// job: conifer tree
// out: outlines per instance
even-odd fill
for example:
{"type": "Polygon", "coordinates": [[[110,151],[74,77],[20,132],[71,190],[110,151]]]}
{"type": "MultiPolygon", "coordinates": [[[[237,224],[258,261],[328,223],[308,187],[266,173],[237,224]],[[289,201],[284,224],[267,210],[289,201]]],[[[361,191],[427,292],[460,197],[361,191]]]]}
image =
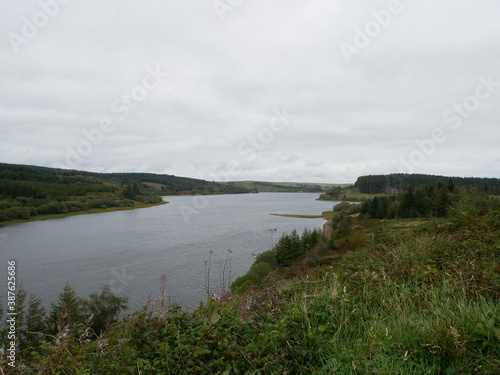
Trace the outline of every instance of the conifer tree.
{"type": "Polygon", "coordinates": [[[80,328],[84,325],[86,318],[86,314],[83,308],[83,300],[77,296],[75,291],[68,282],[66,283],[63,290],[60,294],[57,302],[51,305],[51,311],[49,319],[49,329],[52,334],[62,333],[67,330],[73,335],[77,335],[80,328]]]}

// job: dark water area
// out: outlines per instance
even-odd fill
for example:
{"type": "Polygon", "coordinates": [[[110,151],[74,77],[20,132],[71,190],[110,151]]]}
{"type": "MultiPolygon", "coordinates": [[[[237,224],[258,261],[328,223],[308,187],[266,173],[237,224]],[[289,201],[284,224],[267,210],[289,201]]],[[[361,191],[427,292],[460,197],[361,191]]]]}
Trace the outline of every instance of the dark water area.
{"type": "Polygon", "coordinates": [[[167,276],[166,292],[171,299],[190,309],[206,298],[205,279],[205,264],[212,251],[210,284],[213,288],[219,283],[221,270],[230,249],[231,280],[247,272],[254,259],[254,255],[270,249],[283,233],[288,233],[295,229],[301,233],[304,228],[321,228],[325,221],[321,219],[306,219],[275,216],[270,214],[288,214],[317,215],[332,208],[335,203],[316,201],[317,193],[261,193],[257,194],[206,196],[179,196],[163,197],[169,204],[143,209],[77,216],[18,224],[0,228],[0,279],[4,280],[3,307],[7,298],[7,260],[15,260],[17,264],[16,276],[17,284],[22,283],[28,292],[40,297],[46,306],[55,301],[66,282],[70,283],[80,296],[85,297],[108,284],[114,293],[129,297],[129,311],[140,309],[149,299],[159,295],[161,274],[167,276]]]}

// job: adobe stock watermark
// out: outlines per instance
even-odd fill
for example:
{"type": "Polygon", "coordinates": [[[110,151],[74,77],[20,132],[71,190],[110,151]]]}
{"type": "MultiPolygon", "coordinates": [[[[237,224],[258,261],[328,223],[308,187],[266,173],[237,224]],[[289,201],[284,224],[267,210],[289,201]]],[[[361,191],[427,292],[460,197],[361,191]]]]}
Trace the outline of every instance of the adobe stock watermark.
{"type": "MultiPolygon", "coordinates": [[[[443,122],[451,124],[451,131],[460,129],[464,121],[480,108],[481,103],[490,99],[500,86],[500,81],[495,81],[491,73],[486,79],[482,76],[478,77],[478,83],[473,94],[466,97],[459,103],[454,103],[452,107],[446,110],[443,114],[443,122]]],[[[450,130],[437,127],[431,133],[430,138],[415,141],[417,148],[410,153],[407,158],[399,157],[399,171],[403,173],[411,173],[415,172],[416,168],[424,164],[427,158],[431,156],[436,150],[439,145],[445,143],[448,138],[447,134],[450,130]]]]}
{"type": "MultiPolygon", "coordinates": [[[[291,123],[290,115],[287,111],[287,107],[283,107],[283,110],[273,109],[274,114],[269,122],[268,126],[261,128],[256,134],[250,135],[242,142],[238,145],[237,150],[239,156],[248,162],[255,160],[259,152],[265,151],[269,144],[273,142],[277,134],[283,132],[291,123]]],[[[202,195],[193,197],[191,206],[184,204],[179,205],[180,212],[186,224],[189,225],[192,216],[197,215],[210,204],[210,200],[213,196],[202,195]]],[[[241,173],[241,162],[233,159],[228,161],[222,171],[214,173],[210,172],[210,178],[214,181],[230,182],[241,173]]]]}
{"type": "Polygon", "coordinates": [[[225,14],[228,12],[234,12],[237,8],[241,6],[244,1],[245,0],[214,0],[212,4],[213,4],[214,9],[222,23],[225,19],[225,14]]]}
{"type": "Polygon", "coordinates": [[[126,267],[122,267],[119,271],[114,267],[111,271],[114,277],[109,283],[112,292],[116,294],[121,293],[131,282],[135,280],[135,276],[127,274],[126,271],[126,267]]]}
{"type": "Polygon", "coordinates": [[[21,17],[22,26],[21,27],[20,33],[10,32],[7,35],[9,42],[15,53],[19,53],[21,45],[26,45],[38,35],[42,29],[46,27],[52,19],[59,15],[62,6],[69,4],[72,0],[38,0],[39,9],[30,16],[32,17],[21,17]]]}
{"type": "MultiPolygon", "coordinates": [[[[117,116],[119,120],[125,120],[130,114],[134,110],[138,108],[140,104],[146,100],[152,91],[156,90],[171,74],[162,71],[160,66],[146,66],[146,75],[142,78],[141,82],[112,102],[110,108],[111,112],[117,116]]],[[[84,158],[90,155],[96,147],[103,143],[105,136],[114,132],[116,128],[115,121],[109,117],[103,117],[100,121],[98,126],[90,130],[82,129],[82,139],[74,146],[66,146],[66,168],[76,168],[84,158]]]]}
{"type": "Polygon", "coordinates": [[[402,13],[403,7],[400,0],[390,0],[388,3],[387,8],[379,11],[374,11],[370,12],[372,19],[365,24],[363,28],[357,27],[354,29],[355,33],[352,44],[345,42],[341,42],[339,46],[344,56],[348,63],[351,63],[353,54],[359,54],[371,44],[373,40],[379,36],[385,28],[386,29],[391,23],[394,16],[402,13]]]}

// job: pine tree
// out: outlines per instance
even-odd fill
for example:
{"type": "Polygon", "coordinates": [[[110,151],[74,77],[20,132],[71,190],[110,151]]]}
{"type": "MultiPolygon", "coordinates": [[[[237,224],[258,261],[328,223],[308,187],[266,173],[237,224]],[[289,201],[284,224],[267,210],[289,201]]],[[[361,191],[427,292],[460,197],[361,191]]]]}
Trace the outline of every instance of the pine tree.
{"type": "Polygon", "coordinates": [[[60,294],[57,302],[51,305],[51,311],[49,319],[49,329],[52,334],[62,333],[67,330],[74,335],[78,335],[78,332],[85,322],[86,318],[86,314],[83,308],[83,300],[77,296],[76,293],[69,283],[66,283],[63,290],[60,294]]]}
{"type": "Polygon", "coordinates": [[[37,347],[40,341],[43,336],[38,335],[45,333],[46,329],[46,314],[45,309],[42,305],[42,302],[40,298],[30,294],[28,304],[28,308],[26,314],[26,344],[32,346],[37,347]]]}

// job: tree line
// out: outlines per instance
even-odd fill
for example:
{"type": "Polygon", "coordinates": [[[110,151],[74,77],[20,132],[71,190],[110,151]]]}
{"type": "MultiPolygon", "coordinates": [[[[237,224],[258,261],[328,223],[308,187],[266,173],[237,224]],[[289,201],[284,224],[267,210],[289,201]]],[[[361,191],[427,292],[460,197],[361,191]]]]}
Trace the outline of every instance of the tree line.
{"type": "Polygon", "coordinates": [[[63,184],[52,182],[41,182],[10,180],[0,180],[0,221],[18,220],[26,220],[39,215],[49,215],[66,214],[94,209],[104,209],[114,207],[133,207],[137,204],[154,204],[161,203],[162,199],[156,191],[142,184],[130,183],[124,186],[113,186],[95,183],[63,184]]]}
{"type": "Polygon", "coordinates": [[[375,197],[364,202],[361,206],[361,213],[364,218],[391,219],[395,218],[440,217],[445,217],[453,207],[455,205],[466,196],[474,201],[473,204],[478,210],[486,210],[490,207],[499,206],[500,203],[498,199],[489,197],[487,194],[481,193],[470,187],[466,188],[461,188],[453,184],[453,181],[449,180],[446,184],[440,181],[433,184],[421,187],[415,191],[410,187],[404,192],[386,196],[375,197]]]}
{"type": "Polygon", "coordinates": [[[476,189],[477,191],[493,195],[500,195],[500,178],[494,178],[460,177],[450,177],[420,174],[391,174],[387,175],[374,175],[362,176],[358,178],[354,186],[362,193],[373,194],[388,193],[392,193],[400,191],[406,191],[411,188],[414,191],[424,186],[430,185],[439,182],[456,185],[462,187],[471,187],[476,189]]]}
{"type": "Polygon", "coordinates": [[[290,234],[286,233],[282,235],[272,249],[257,255],[255,260],[250,269],[246,274],[236,279],[231,286],[232,291],[243,292],[254,286],[259,286],[272,271],[280,268],[289,266],[299,258],[319,244],[326,242],[320,229],[311,230],[305,229],[301,235],[294,229],[290,234]]]}
{"type": "MultiPolygon", "coordinates": [[[[121,313],[127,309],[128,297],[121,297],[113,294],[109,286],[105,286],[98,292],[94,292],[86,298],[79,297],[71,285],[66,283],[56,302],[51,304],[50,311],[46,310],[40,298],[27,292],[23,285],[18,289],[16,299],[16,325],[17,349],[28,354],[32,350],[37,350],[44,342],[56,340],[62,336],[68,335],[77,339],[93,339],[98,337],[109,329],[111,325],[117,322],[121,313]]],[[[0,337],[3,342],[7,342],[8,328],[5,324],[6,320],[2,306],[0,304],[0,314],[2,318],[0,325],[0,337]]]]}
{"type": "Polygon", "coordinates": [[[39,215],[49,215],[66,214],[94,209],[121,208],[132,207],[138,204],[157,204],[163,202],[160,195],[248,193],[248,189],[228,184],[220,184],[194,179],[148,173],[109,173],[105,174],[71,170],[0,163],[0,221],[27,220],[39,215]],[[148,186],[147,182],[159,185],[154,187],[148,186]]]}
{"type": "Polygon", "coordinates": [[[74,184],[97,183],[114,186],[118,186],[125,185],[133,181],[142,182],[148,182],[163,185],[162,192],[166,195],[189,194],[226,194],[249,193],[249,189],[228,184],[220,184],[210,181],[164,174],[146,173],[99,173],[83,171],[45,167],[0,163],[0,180],[7,180],[39,182],[49,182],[61,184],[74,184]]]}

